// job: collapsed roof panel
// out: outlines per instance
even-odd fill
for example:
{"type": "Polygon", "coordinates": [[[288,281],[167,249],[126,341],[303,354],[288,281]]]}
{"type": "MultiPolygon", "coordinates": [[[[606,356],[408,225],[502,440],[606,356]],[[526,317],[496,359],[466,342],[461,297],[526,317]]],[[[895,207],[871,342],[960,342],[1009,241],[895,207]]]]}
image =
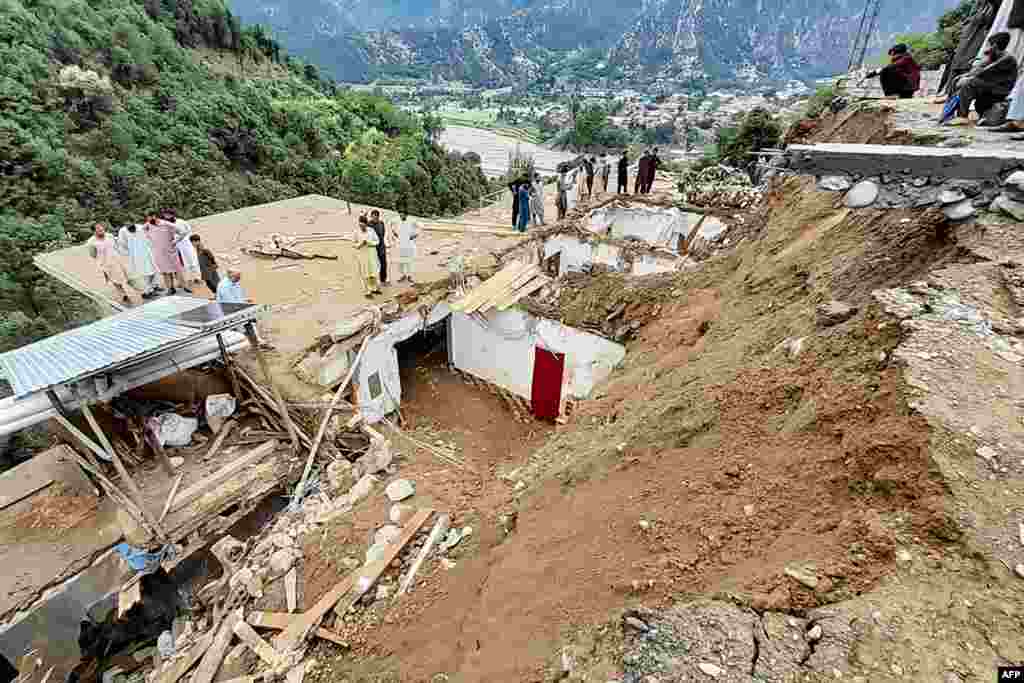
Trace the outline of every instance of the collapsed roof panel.
{"type": "Polygon", "coordinates": [[[117,369],[160,353],[214,334],[218,331],[255,319],[266,307],[254,305],[229,308],[194,297],[171,296],[39,341],[0,355],[0,369],[11,385],[16,398],[117,369]],[[205,322],[190,322],[179,316],[202,309],[205,322]],[[220,317],[216,316],[212,308],[219,309],[220,317]]]}

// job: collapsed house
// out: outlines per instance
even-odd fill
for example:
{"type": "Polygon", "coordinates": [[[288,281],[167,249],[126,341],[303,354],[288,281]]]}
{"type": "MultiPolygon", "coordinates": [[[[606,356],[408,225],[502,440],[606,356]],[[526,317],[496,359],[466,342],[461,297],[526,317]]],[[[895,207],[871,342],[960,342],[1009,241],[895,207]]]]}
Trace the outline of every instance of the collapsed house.
{"type": "Polygon", "coordinates": [[[652,202],[616,200],[591,211],[576,222],[562,222],[551,228],[533,233],[530,239],[507,250],[501,257],[539,265],[550,277],[560,277],[571,273],[620,272],[638,276],[677,271],[693,267],[701,260],[728,243],[726,222],[702,209],[659,205],[652,202]]]}
{"type": "Polygon", "coordinates": [[[449,293],[446,284],[410,302],[405,308],[381,315],[374,306],[358,310],[338,324],[323,352],[314,351],[299,363],[301,374],[328,389],[336,385],[354,364],[352,400],[368,423],[377,423],[400,408],[402,394],[398,349],[417,335],[432,334],[446,347],[449,368],[485,382],[510,397],[540,419],[555,420],[565,415],[570,402],[588,397],[595,384],[605,378],[625,357],[625,348],[613,341],[528,312],[515,305],[524,297],[554,284],[536,265],[513,261],[486,280],[472,279],[468,293],[464,287],[449,293]]]}
{"type": "Polygon", "coordinates": [[[275,456],[297,432],[283,404],[267,397],[254,404],[252,393],[269,393],[232,362],[230,354],[250,346],[256,319],[266,311],[260,305],[212,303],[204,299],[170,296],[0,355],[0,367],[14,394],[0,402],[0,434],[5,435],[53,419],[55,432],[72,447],[59,445],[0,475],[0,516],[3,520],[4,597],[0,603],[0,653],[9,663],[20,662],[27,651],[54,668],[60,678],[80,662],[79,642],[96,641],[80,624],[102,623],[115,601],[110,598],[131,582],[138,558],[154,559],[166,573],[181,565],[216,536],[238,522],[295,475],[293,460],[275,456]],[[193,417],[183,417],[173,402],[149,400],[146,395],[176,378],[186,383],[198,409],[193,417]],[[224,363],[230,377],[188,374],[213,361],[224,363]],[[224,438],[254,409],[258,429],[239,429],[239,438],[229,442],[224,438]],[[217,436],[210,445],[196,430],[202,422],[217,436]]]}

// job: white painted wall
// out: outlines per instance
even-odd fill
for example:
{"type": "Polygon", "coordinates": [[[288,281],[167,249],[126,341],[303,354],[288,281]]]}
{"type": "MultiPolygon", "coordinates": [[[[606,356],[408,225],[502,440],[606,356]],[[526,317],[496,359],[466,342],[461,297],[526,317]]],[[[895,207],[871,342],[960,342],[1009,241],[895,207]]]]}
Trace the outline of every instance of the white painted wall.
{"type": "Polygon", "coordinates": [[[419,312],[410,313],[400,319],[385,326],[368,344],[353,379],[357,384],[357,397],[360,410],[367,422],[372,424],[378,422],[386,415],[396,410],[401,401],[402,394],[397,355],[394,345],[408,339],[428,325],[440,322],[449,311],[447,304],[441,303],[434,307],[425,320],[419,312]],[[376,373],[380,381],[380,393],[376,396],[371,393],[371,377],[376,373]]]}
{"type": "Polygon", "coordinates": [[[559,264],[559,277],[569,272],[582,272],[593,263],[593,245],[582,241],[571,235],[555,235],[544,242],[544,258],[546,259],[556,254],[561,254],[559,264]]]}
{"type": "Polygon", "coordinates": [[[570,397],[587,398],[596,384],[604,380],[625,357],[625,347],[600,337],[568,327],[554,321],[535,318],[517,308],[488,315],[485,323],[459,312],[451,315],[450,354],[455,367],[510,391],[519,396],[529,400],[531,395],[535,346],[566,354],[567,381],[564,390],[570,397]]]}
{"type": "Polygon", "coordinates": [[[617,239],[633,237],[644,241],[651,245],[665,247],[675,251],[677,244],[677,239],[680,235],[687,236],[700,219],[701,215],[684,212],[676,208],[666,209],[658,209],[643,207],[606,207],[592,212],[587,226],[590,231],[617,239]]]}

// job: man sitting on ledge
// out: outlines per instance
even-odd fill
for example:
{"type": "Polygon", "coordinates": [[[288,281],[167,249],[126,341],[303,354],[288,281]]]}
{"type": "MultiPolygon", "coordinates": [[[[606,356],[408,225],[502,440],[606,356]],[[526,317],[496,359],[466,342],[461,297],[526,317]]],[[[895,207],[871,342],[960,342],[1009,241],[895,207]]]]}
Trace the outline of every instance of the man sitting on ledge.
{"type": "Polygon", "coordinates": [[[910,53],[907,45],[901,43],[893,46],[888,53],[892,62],[879,71],[874,71],[867,74],[866,78],[880,77],[880,84],[886,97],[897,96],[903,99],[912,98],[914,94],[920,87],[920,81],[921,69],[910,53]]]}
{"type": "Polygon", "coordinates": [[[954,85],[955,91],[960,99],[956,118],[948,125],[964,125],[969,122],[968,117],[972,102],[980,117],[984,117],[993,105],[1006,99],[1013,89],[1017,77],[1018,65],[1016,58],[1006,51],[1011,39],[1010,33],[999,31],[988,38],[989,45],[982,62],[968,73],[958,79],[954,85]]]}

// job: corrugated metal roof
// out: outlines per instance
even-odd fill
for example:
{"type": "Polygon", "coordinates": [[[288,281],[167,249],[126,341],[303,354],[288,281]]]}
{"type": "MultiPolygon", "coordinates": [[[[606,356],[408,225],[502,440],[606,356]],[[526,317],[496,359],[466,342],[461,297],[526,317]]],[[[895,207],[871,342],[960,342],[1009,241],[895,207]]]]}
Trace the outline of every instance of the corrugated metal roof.
{"type": "Polygon", "coordinates": [[[15,396],[22,396],[74,381],[189,340],[206,336],[209,332],[180,324],[171,319],[176,315],[207,305],[208,300],[191,297],[171,296],[123,312],[0,355],[0,369],[11,385],[15,396]]]}

